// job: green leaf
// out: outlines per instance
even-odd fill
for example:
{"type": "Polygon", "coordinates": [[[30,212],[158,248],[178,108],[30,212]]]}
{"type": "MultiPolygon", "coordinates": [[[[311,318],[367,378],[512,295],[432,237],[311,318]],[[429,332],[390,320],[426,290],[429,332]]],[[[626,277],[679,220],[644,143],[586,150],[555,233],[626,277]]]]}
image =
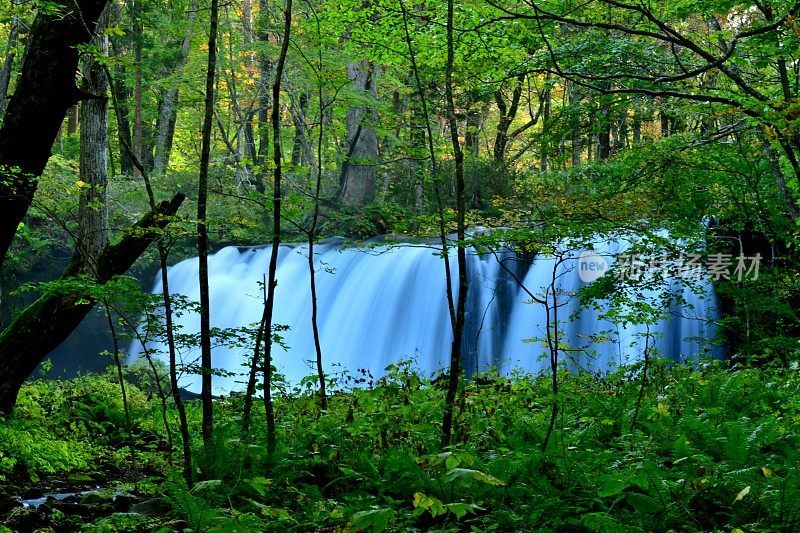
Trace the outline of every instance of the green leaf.
{"type": "Polygon", "coordinates": [[[480,509],[479,507],[473,504],[459,502],[457,503],[450,503],[445,506],[449,511],[456,515],[457,518],[463,518],[467,513],[474,512],[480,509]]]}
{"type": "Polygon", "coordinates": [[[662,504],[650,496],[638,493],[627,493],[625,496],[627,503],[633,507],[636,511],[644,513],[653,513],[662,511],[664,508],[662,504]]]}
{"type": "Polygon", "coordinates": [[[609,476],[601,476],[598,480],[600,483],[600,488],[597,493],[601,497],[607,497],[618,493],[630,485],[627,483],[615,477],[609,476]]]}
{"type": "Polygon", "coordinates": [[[454,468],[448,471],[445,477],[445,481],[450,482],[463,477],[469,477],[474,480],[494,486],[505,486],[506,483],[491,475],[474,469],[458,468],[454,468]]]}
{"type": "Polygon", "coordinates": [[[393,521],[395,517],[395,511],[388,508],[383,508],[366,511],[361,511],[354,514],[350,523],[350,529],[355,530],[366,530],[371,528],[374,533],[379,533],[387,529],[389,523],[393,521]]]}

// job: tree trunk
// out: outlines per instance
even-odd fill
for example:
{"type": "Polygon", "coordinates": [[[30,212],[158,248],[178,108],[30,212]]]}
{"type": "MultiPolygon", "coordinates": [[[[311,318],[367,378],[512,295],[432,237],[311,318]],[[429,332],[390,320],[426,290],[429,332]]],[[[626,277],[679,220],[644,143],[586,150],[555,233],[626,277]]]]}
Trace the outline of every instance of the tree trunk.
{"type": "MultiPolygon", "coordinates": [[[[114,69],[114,76],[111,88],[115,100],[118,142],[120,147],[126,146],[133,147],[132,141],[130,123],[128,118],[129,114],[128,101],[132,94],[126,86],[124,81],[126,76],[125,66],[121,61],[116,61],[114,69]]],[[[134,165],[130,151],[120,148],[120,171],[123,175],[132,176],[134,171],[134,165]]],[[[123,55],[116,45],[113,39],[111,43],[112,52],[117,60],[121,59],[123,55]]]]}
{"type": "MultiPolygon", "coordinates": [[[[61,291],[45,294],[24,310],[0,335],[0,413],[7,414],[13,409],[20,387],[40,362],[74,330],[94,305],[94,299],[81,291],[61,291]]],[[[112,277],[124,274],[174,216],[184,199],[184,195],[178,193],[172,200],[163,202],[128,230],[119,243],[106,246],[99,258],[93,280],[99,284],[106,284],[112,277]]],[[[67,281],[73,279],[86,269],[82,255],[76,252],[60,279],[67,281]]]]}
{"type": "MultiPolygon", "coordinates": [[[[360,207],[373,201],[375,193],[376,166],[378,155],[378,141],[377,134],[371,123],[375,119],[373,110],[365,106],[350,106],[346,119],[348,152],[341,168],[339,199],[347,206],[360,207]]],[[[347,72],[355,90],[365,92],[374,98],[378,95],[374,81],[376,66],[367,60],[362,60],[357,62],[349,61],[347,65],[347,72]]]]}
{"type": "MultiPolygon", "coordinates": [[[[80,108],[80,179],[83,184],[80,189],[79,216],[79,225],[75,253],[82,255],[84,264],[90,269],[86,274],[93,274],[101,253],[108,241],[108,213],[107,198],[108,176],[108,101],[106,97],[109,88],[108,81],[102,66],[91,56],[86,59],[82,70],[84,81],[83,90],[101,98],[82,101],[80,108]]],[[[98,23],[97,35],[91,43],[104,55],[108,55],[108,38],[99,34],[108,26],[111,8],[106,7],[98,23]]]]}
{"type": "Polygon", "coordinates": [[[290,110],[293,121],[295,132],[293,142],[291,162],[293,167],[302,166],[310,166],[314,163],[310,144],[308,138],[306,120],[306,113],[309,103],[309,94],[302,91],[296,99],[290,94],[290,110]]]}
{"type": "MultiPolygon", "coordinates": [[[[598,122],[598,133],[596,155],[598,161],[602,161],[608,159],[611,154],[611,109],[606,96],[601,95],[600,114],[598,122]]],[[[610,83],[606,82],[601,84],[601,88],[606,89],[610,87],[610,83]]]]}
{"type": "MultiPolygon", "coordinates": [[[[175,129],[179,96],[179,88],[175,85],[165,91],[162,100],[157,121],[154,143],[153,175],[159,175],[167,171],[175,129]]],[[[189,12],[189,19],[187,33],[183,39],[180,56],[174,71],[178,72],[183,69],[187,61],[190,49],[191,40],[198,4],[194,2],[189,12]]]]}
{"type": "Polygon", "coordinates": [[[542,127],[540,147],[540,171],[545,173],[548,169],[548,157],[549,141],[548,137],[549,133],[549,123],[552,101],[552,88],[546,87],[543,92],[542,105],[542,127]]]}
{"type": "Polygon", "coordinates": [[[445,75],[445,84],[447,115],[454,158],[455,168],[457,235],[458,246],[457,253],[459,288],[454,322],[452,323],[453,331],[449,369],[449,377],[442,426],[441,446],[446,447],[451,443],[455,401],[461,375],[461,347],[465,321],[465,308],[467,299],[468,285],[465,240],[465,187],[463,167],[463,154],[460,145],[453,93],[454,48],[453,31],[454,0],[447,0],[447,63],[445,75]]]}
{"type": "Polygon", "coordinates": [[[215,464],[213,436],[212,364],[209,287],[208,270],[208,226],[207,221],[208,177],[213,114],[214,108],[214,91],[216,67],[216,50],[218,19],[218,0],[211,0],[211,7],[205,94],[204,111],[197,206],[197,223],[199,270],[199,296],[201,367],[202,438],[205,450],[205,465],[203,472],[207,479],[213,479],[215,464]]]}
{"type": "Polygon", "coordinates": [[[79,121],[79,109],[78,105],[73,105],[68,109],[67,116],[67,133],[70,135],[74,135],[78,133],[79,121]]]}
{"type": "Polygon", "coordinates": [[[106,0],[63,0],[65,9],[54,15],[50,11],[38,14],[29,33],[27,50],[14,96],[9,102],[0,135],[0,168],[4,177],[0,182],[0,210],[3,214],[0,224],[0,267],[6,255],[18,226],[27,212],[37,188],[37,179],[43,172],[67,109],[86,97],[74,84],[79,57],[78,46],[90,42],[99,15],[106,4],[106,0]]]}
{"type": "Polygon", "coordinates": [[[523,81],[523,77],[521,76],[516,79],[516,83],[513,88],[510,106],[506,103],[502,90],[496,91],[494,95],[496,104],[500,115],[496,131],[493,149],[493,156],[498,168],[505,168],[505,160],[509,138],[509,129],[517,113],[518,107],[522,92],[523,81]]]}
{"type": "Polygon", "coordinates": [[[269,8],[268,0],[259,0],[260,17],[259,24],[258,39],[261,43],[258,53],[258,66],[259,74],[257,123],[258,141],[257,157],[255,160],[257,172],[254,186],[261,193],[266,192],[267,170],[266,162],[269,158],[270,118],[270,110],[272,106],[271,93],[271,82],[273,75],[274,65],[268,55],[270,22],[268,18],[269,8]]]}
{"type": "Polygon", "coordinates": [[[480,131],[483,125],[485,111],[483,102],[480,109],[470,109],[466,114],[465,146],[466,152],[474,158],[478,158],[480,147],[480,131]]]}

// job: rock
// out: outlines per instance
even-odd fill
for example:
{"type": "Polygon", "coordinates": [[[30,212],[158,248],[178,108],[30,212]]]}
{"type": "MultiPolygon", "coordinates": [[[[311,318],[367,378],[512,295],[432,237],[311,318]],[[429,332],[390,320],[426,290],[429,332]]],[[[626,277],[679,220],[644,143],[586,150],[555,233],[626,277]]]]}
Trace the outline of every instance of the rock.
{"type": "Polygon", "coordinates": [[[88,505],[109,504],[114,501],[114,494],[112,491],[105,490],[101,491],[93,491],[82,495],[79,500],[81,504],[88,505]]]}
{"type": "Polygon", "coordinates": [[[43,514],[36,508],[32,508],[16,507],[8,514],[3,524],[14,531],[33,531],[46,525],[47,521],[43,514]]]}
{"type": "Polygon", "coordinates": [[[160,498],[154,498],[142,501],[130,506],[130,512],[153,517],[163,516],[171,510],[164,500],[160,498]]]}
{"type": "Polygon", "coordinates": [[[94,480],[91,474],[85,473],[75,473],[70,475],[66,480],[70,483],[78,484],[85,483],[92,483],[94,480]]]}
{"type": "Polygon", "coordinates": [[[113,506],[116,512],[120,512],[125,513],[129,512],[134,505],[141,502],[141,499],[135,496],[128,494],[120,494],[115,497],[113,502],[113,506]]]}
{"type": "Polygon", "coordinates": [[[15,508],[22,506],[18,499],[8,494],[0,494],[0,516],[5,515],[15,508]]]}
{"type": "Polygon", "coordinates": [[[28,487],[22,494],[22,499],[35,499],[44,497],[44,491],[39,487],[28,487]]]}

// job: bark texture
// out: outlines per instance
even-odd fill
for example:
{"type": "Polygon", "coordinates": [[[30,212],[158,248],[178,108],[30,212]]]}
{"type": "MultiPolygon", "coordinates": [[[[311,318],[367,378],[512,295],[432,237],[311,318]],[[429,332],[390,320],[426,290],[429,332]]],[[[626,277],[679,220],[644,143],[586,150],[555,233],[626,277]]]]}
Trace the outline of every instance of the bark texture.
{"type": "Polygon", "coordinates": [[[88,96],[76,87],[75,78],[79,57],[78,46],[89,43],[93,36],[95,25],[108,0],[60,0],[56,3],[63,5],[63,12],[56,14],[41,13],[35,19],[29,34],[27,50],[14,96],[9,102],[0,135],[0,211],[3,215],[0,225],[0,266],[5,257],[18,226],[27,212],[37,188],[37,179],[42,173],[49,158],[51,149],[67,110],[88,96]]]}
{"type": "MultiPolygon", "coordinates": [[[[378,155],[378,136],[371,124],[374,119],[374,113],[368,106],[358,105],[349,107],[346,119],[348,153],[343,163],[340,178],[340,189],[339,198],[345,205],[359,207],[372,202],[375,195],[376,166],[378,155]]],[[[375,66],[366,60],[355,62],[348,62],[347,67],[348,76],[352,82],[355,91],[376,99],[377,93],[374,81],[375,73],[375,66]]]]}
{"type": "MultiPolygon", "coordinates": [[[[81,188],[79,211],[79,227],[75,253],[82,254],[89,275],[94,273],[101,253],[108,241],[108,215],[107,198],[108,176],[108,100],[106,96],[109,86],[103,67],[92,57],[87,57],[82,70],[84,79],[83,88],[87,93],[95,95],[100,98],[83,101],[80,107],[80,178],[84,185],[81,188]]],[[[105,56],[108,52],[108,37],[98,35],[92,41],[105,56]]],[[[105,9],[98,24],[98,30],[107,26],[110,9],[105,9]]]]}

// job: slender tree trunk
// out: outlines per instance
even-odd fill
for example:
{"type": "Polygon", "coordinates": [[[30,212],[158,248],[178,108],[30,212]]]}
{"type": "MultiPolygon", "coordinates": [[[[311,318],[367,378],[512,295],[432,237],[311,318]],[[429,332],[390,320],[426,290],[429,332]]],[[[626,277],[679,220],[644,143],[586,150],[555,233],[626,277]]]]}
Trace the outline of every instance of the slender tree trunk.
{"type": "Polygon", "coordinates": [[[453,30],[454,0],[447,0],[447,60],[445,76],[445,86],[447,113],[455,166],[457,233],[457,252],[459,287],[449,369],[449,376],[442,427],[441,447],[446,447],[451,443],[456,394],[459,386],[461,374],[461,347],[465,318],[465,309],[468,287],[465,241],[465,188],[463,168],[463,154],[460,145],[453,93],[454,49],[453,30]]]}
{"type": "Polygon", "coordinates": [[[267,450],[269,458],[273,456],[276,445],[276,431],[274,409],[271,393],[272,377],[272,319],[274,307],[277,261],[281,235],[281,192],[282,176],[280,95],[284,68],[288,51],[291,31],[292,9],[292,0],[286,0],[284,15],[284,28],[280,53],[276,66],[275,79],[272,88],[272,101],[273,105],[271,114],[273,157],[273,229],[272,244],[267,283],[267,299],[264,309],[264,316],[262,320],[265,330],[264,394],[264,398],[267,432],[267,450]]]}
{"type": "Polygon", "coordinates": [[[182,444],[183,464],[183,477],[189,486],[193,484],[191,442],[185,406],[181,397],[178,381],[177,354],[174,333],[172,302],[167,271],[168,257],[167,249],[162,236],[158,243],[158,247],[160,263],[160,270],[162,282],[162,293],[164,305],[165,326],[169,356],[169,373],[171,393],[178,413],[182,444]]]}
{"type": "MultiPolygon", "coordinates": [[[[249,441],[250,433],[251,416],[254,396],[256,391],[256,386],[259,370],[263,371],[263,360],[261,356],[261,346],[265,329],[266,313],[262,311],[262,317],[257,330],[252,358],[249,367],[249,371],[248,382],[243,403],[243,415],[242,432],[244,440],[249,441]]],[[[262,301],[263,309],[266,310],[267,297],[266,282],[267,283],[265,274],[262,288],[263,292],[263,299],[262,301]]]]}
{"type": "MultiPolygon", "coordinates": [[[[143,104],[142,100],[143,96],[142,63],[142,47],[143,29],[139,17],[139,0],[128,0],[131,29],[134,45],[134,106],[133,149],[134,155],[137,160],[144,163],[143,154],[143,125],[142,108],[143,104]]],[[[138,168],[134,168],[134,177],[141,180],[142,176],[138,168]]]]}
{"type": "Polygon", "coordinates": [[[217,0],[211,0],[211,7],[205,94],[205,109],[202,133],[202,141],[197,208],[197,223],[199,267],[200,319],[201,376],[202,433],[205,450],[205,463],[204,474],[208,477],[213,478],[215,463],[213,447],[212,357],[211,350],[210,311],[208,269],[208,224],[207,213],[208,191],[208,175],[210,160],[211,133],[214,107],[214,87],[216,68],[216,49],[219,5],[217,0]]]}
{"type": "Polygon", "coordinates": [[[572,118],[572,132],[571,147],[572,151],[571,160],[573,168],[580,166],[582,149],[581,138],[581,100],[578,88],[574,83],[568,83],[569,100],[569,104],[571,108],[572,118]]]}
{"type": "Polygon", "coordinates": [[[465,150],[468,154],[474,158],[479,157],[480,145],[480,131],[483,125],[483,121],[485,111],[482,106],[480,109],[475,109],[469,110],[466,114],[465,150]]]}
{"type": "MultiPolygon", "coordinates": [[[[315,347],[317,368],[319,383],[320,409],[325,412],[328,408],[328,400],[326,390],[326,378],[324,370],[322,352],[318,324],[318,311],[316,279],[316,273],[314,265],[314,247],[320,207],[320,198],[323,174],[323,151],[324,129],[322,120],[325,110],[324,96],[322,79],[318,79],[318,112],[320,121],[317,138],[316,173],[314,196],[314,205],[310,229],[308,233],[309,251],[308,261],[309,267],[312,310],[311,321],[315,347]]],[[[322,77],[324,66],[322,49],[320,47],[318,55],[317,75],[322,77]]],[[[322,38],[321,26],[318,16],[316,18],[318,38],[322,38]]]]}
{"type": "Polygon", "coordinates": [[[632,128],[632,141],[633,145],[638,145],[641,141],[641,134],[643,118],[643,115],[641,107],[641,101],[637,100],[634,100],[633,105],[632,128]]]}
{"type": "MultiPolygon", "coordinates": [[[[596,152],[597,160],[601,161],[609,158],[611,154],[611,109],[609,104],[605,95],[601,95],[600,114],[598,122],[599,127],[597,148],[596,152]]],[[[607,81],[600,85],[602,89],[607,89],[611,86],[607,81]]]]}
{"type": "Polygon", "coordinates": [[[79,105],[74,105],[68,109],[67,116],[67,133],[70,135],[74,135],[78,133],[79,123],[79,105]]]}

